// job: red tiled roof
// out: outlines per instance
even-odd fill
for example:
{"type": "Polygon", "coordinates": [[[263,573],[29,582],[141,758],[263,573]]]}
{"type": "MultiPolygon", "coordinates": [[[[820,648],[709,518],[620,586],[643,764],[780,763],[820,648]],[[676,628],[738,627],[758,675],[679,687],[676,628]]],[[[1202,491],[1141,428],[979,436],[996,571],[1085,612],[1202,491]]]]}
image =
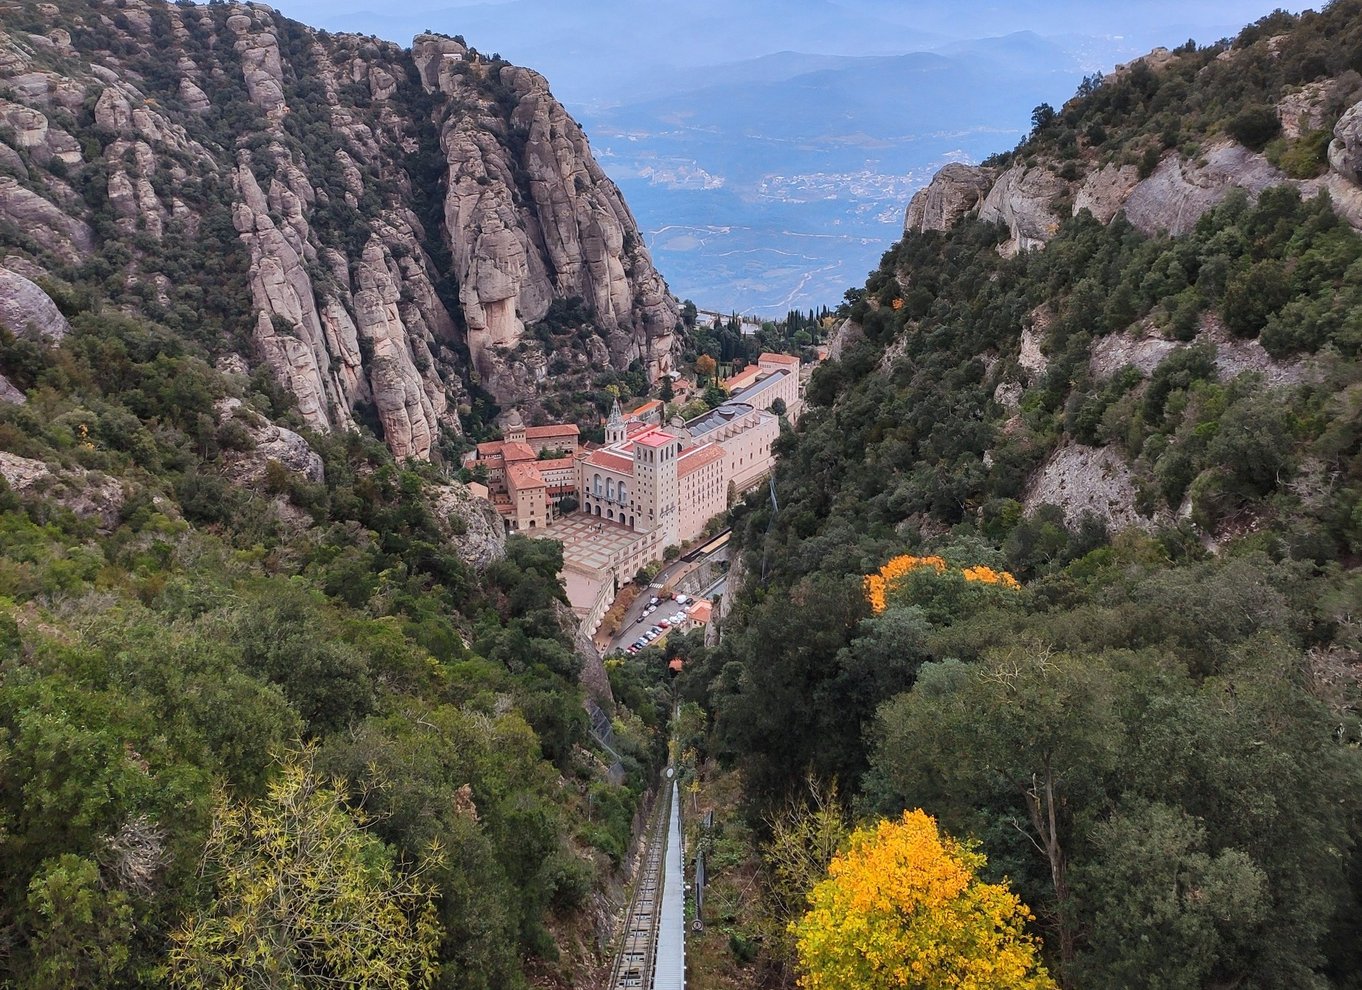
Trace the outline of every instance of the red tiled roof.
{"type": "Polygon", "coordinates": [[[632,475],[634,466],[632,459],[604,450],[599,450],[591,453],[586,459],[589,464],[622,473],[632,475]]]}
{"type": "Polygon", "coordinates": [[[644,403],[631,411],[628,415],[640,417],[651,413],[662,408],[664,404],[659,400],[651,400],[644,403]]]}
{"type": "Polygon", "coordinates": [[[573,468],[575,462],[575,458],[568,456],[559,458],[541,459],[536,462],[537,467],[541,471],[567,470],[573,468]]]}
{"type": "Polygon", "coordinates": [[[695,603],[688,611],[689,617],[695,621],[701,623],[708,623],[712,616],[712,603],[706,600],[702,600],[695,603]]]}
{"type": "Polygon", "coordinates": [[[664,446],[676,439],[657,428],[652,428],[650,432],[640,435],[634,439],[635,443],[652,448],[664,446]]]}
{"type": "Polygon", "coordinates": [[[789,366],[799,366],[800,360],[797,356],[768,352],[763,352],[758,359],[758,363],[772,363],[781,364],[789,366]]]}
{"type": "Polygon", "coordinates": [[[490,441],[477,444],[477,450],[478,454],[483,457],[500,454],[503,445],[503,441],[490,441]]]}
{"type": "Polygon", "coordinates": [[[745,386],[755,380],[763,369],[753,366],[747,368],[722,382],[723,388],[729,392],[745,386]]]}
{"type": "Polygon", "coordinates": [[[543,426],[526,427],[524,431],[526,438],[543,439],[558,437],[579,436],[580,428],[575,424],[550,424],[543,426]]]}
{"type": "Polygon", "coordinates": [[[683,453],[678,463],[678,477],[683,477],[720,459],[723,455],[723,449],[719,444],[710,443],[683,453]]]}
{"type": "Polygon", "coordinates": [[[677,657],[669,661],[668,667],[672,672],[677,673],[682,671],[684,664],[684,659],[677,657]]]}
{"type": "Polygon", "coordinates": [[[626,423],[626,437],[633,437],[639,434],[655,429],[653,425],[641,422],[632,422],[626,423]]]}
{"type": "Polygon", "coordinates": [[[503,444],[502,456],[509,463],[513,462],[537,459],[537,453],[525,443],[517,442],[508,442],[503,444]]]}
{"type": "Polygon", "coordinates": [[[507,471],[509,486],[515,490],[537,488],[543,488],[547,485],[534,464],[517,463],[509,466],[507,471]]]}

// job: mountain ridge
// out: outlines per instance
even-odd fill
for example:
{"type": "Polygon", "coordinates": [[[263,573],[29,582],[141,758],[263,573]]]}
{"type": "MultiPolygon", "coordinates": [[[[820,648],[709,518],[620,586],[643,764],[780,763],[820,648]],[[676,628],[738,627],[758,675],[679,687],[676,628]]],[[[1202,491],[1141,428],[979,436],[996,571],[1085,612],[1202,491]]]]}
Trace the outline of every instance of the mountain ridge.
{"type": "Polygon", "coordinates": [[[628,206],[591,156],[585,137],[537,73],[482,56],[455,40],[423,34],[408,49],[364,37],[315,31],[256,5],[181,7],[139,0],[122,4],[11,5],[0,68],[10,131],[0,209],[14,266],[73,283],[122,274],[121,292],[186,330],[217,280],[249,319],[220,311],[204,334],[220,352],[234,348],[266,364],[297,397],[301,421],[312,429],[345,428],[367,415],[398,456],[431,457],[442,435],[458,438],[459,412],[485,393],[487,401],[539,410],[550,357],[558,356],[555,372],[580,382],[637,363],[650,378],[672,365],[678,307],[653,267],[628,206]],[[555,349],[526,330],[576,298],[587,317],[552,330],[573,335],[569,346],[555,349]],[[168,43],[181,52],[172,68],[150,54],[168,43]]]}

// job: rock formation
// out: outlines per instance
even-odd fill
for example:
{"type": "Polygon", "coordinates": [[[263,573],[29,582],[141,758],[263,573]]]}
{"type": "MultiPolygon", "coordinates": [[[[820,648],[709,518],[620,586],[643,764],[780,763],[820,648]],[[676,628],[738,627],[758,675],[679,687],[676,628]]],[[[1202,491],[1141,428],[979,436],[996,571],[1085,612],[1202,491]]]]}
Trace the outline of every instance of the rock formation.
{"type": "Polygon", "coordinates": [[[1011,236],[1000,250],[1009,255],[1041,247],[1058,230],[1059,218],[1054,208],[1054,200],[1067,189],[1063,180],[1046,168],[1017,165],[1003,173],[989,191],[979,208],[979,218],[986,222],[1000,222],[1007,226],[1011,236]]]}
{"type": "Polygon", "coordinates": [[[69,324],[52,299],[36,284],[22,275],[0,265],[0,325],[19,336],[34,335],[51,342],[59,341],[70,332],[69,324]]]}
{"type": "Polygon", "coordinates": [[[935,174],[930,183],[915,195],[908,206],[904,227],[905,233],[933,230],[944,231],[977,206],[989,190],[991,175],[984,169],[953,162],[945,166],[935,174]]]}
{"type": "MultiPolygon", "coordinates": [[[[1143,180],[1134,164],[1067,162],[1064,179],[1046,162],[1019,162],[994,178],[992,171],[953,163],[944,167],[910,200],[905,221],[905,233],[946,229],[966,214],[1007,226],[1010,236],[999,249],[1006,255],[1042,247],[1058,228],[1061,207],[1074,215],[1085,209],[1101,222],[1108,223],[1121,212],[1143,233],[1165,232],[1177,235],[1188,233],[1200,218],[1238,188],[1254,198],[1271,185],[1292,184],[1308,197],[1327,192],[1336,211],[1355,228],[1362,231],[1362,102],[1355,102],[1336,119],[1328,149],[1328,172],[1311,180],[1291,179],[1261,155],[1222,135],[1206,143],[1195,160],[1185,159],[1177,150],[1167,151],[1143,180]]],[[[1295,138],[1324,128],[1341,101],[1355,101],[1362,92],[1362,77],[1350,71],[1335,79],[1316,83],[1287,94],[1276,106],[1285,137],[1295,138]]],[[[1178,58],[1161,48],[1144,58],[1118,68],[1111,78],[1118,78],[1140,64],[1157,73],[1178,58]]]]}
{"type": "Polygon", "coordinates": [[[119,481],[97,472],[78,469],[66,470],[55,469],[44,462],[0,451],[0,473],[10,489],[21,496],[43,496],[70,510],[79,518],[93,520],[101,532],[110,532],[118,526],[124,501],[124,491],[119,481]]]}
{"type": "Polygon", "coordinates": [[[463,484],[450,484],[434,487],[431,491],[431,506],[435,518],[443,524],[460,557],[480,571],[505,556],[506,531],[504,522],[490,502],[476,496],[463,484]]]}
{"type": "Polygon", "coordinates": [[[308,428],[323,431],[371,423],[398,457],[429,458],[443,432],[461,432],[456,409],[474,387],[534,413],[554,359],[566,390],[587,384],[598,372],[641,361],[653,376],[672,366],[679,307],[651,263],[630,210],[592,157],[585,136],[537,73],[486,57],[453,39],[422,34],[409,50],[367,37],[313,31],[255,3],[178,6],[152,0],[105,0],[93,6],[59,3],[43,14],[44,34],[0,25],[0,255],[63,277],[94,265],[124,308],[172,318],[192,333],[212,304],[225,338],[250,341],[248,361],[265,363],[294,396],[308,428]],[[572,349],[558,357],[549,334],[529,332],[559,300],[581,300],[590,322],[563,342],[572,349]]]}

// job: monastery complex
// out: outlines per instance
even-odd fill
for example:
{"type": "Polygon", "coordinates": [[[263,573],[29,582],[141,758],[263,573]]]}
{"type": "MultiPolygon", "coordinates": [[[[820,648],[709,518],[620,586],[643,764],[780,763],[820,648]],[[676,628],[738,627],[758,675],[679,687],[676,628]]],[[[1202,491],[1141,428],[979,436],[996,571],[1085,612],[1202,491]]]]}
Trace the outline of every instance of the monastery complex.
{"type": "Polygon", "coordinates": [[[514,410],[504,424],[504,440],[480,444],[464,458],[464,466],[486,470],[488,496],[510,531],[559,539],[564,543],[565,583],[573,606],[591,612],[645,565],[662,559],[666,547],[686,544],[700,536],[710,521],[728,508],[730,491],[738,495],[764,478],[771,468],[781,412],[795,422],[802,407],[799,358],[764,352],[755,364],[724,383],[729,398],[722,405],[688,421],[662,424],[662,402],[649,402],[625,416],[617,400],[606,425],[605,445],[581,445],[579,428],[569,423],[527,427],[514,410]],[[558,506],[571,495],[581,510],[563,517],[558,506]]]}

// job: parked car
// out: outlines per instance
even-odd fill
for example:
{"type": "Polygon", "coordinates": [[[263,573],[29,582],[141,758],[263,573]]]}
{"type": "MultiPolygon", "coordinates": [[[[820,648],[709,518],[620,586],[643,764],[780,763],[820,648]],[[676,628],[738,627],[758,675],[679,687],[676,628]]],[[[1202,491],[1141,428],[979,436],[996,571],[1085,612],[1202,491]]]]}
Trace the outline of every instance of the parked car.
{"type": "Polygon", "coordinates": [[[674,597],[678,604],[684,605],[691,601],[690,597],[684,594],[678,594],[674,597]]]}
{"type": "Polygon", "coordinates": [[[649,606],[654,607],[658,606],[660,602],[659,598],[655,596],[651,596],[649,600],[649,606]]]}
{"type": "Polygon", "coordinates": [[[644,613],[640,613],[640,615],[635,619],[635,623],[642,623],[645,617],[644,613]]]}
{"type": "Polygon", "coordinates": [[[658,626],[663,629],[668,628],[671,624],[670,619],[663,619],[658,622],[658,626]]]}

